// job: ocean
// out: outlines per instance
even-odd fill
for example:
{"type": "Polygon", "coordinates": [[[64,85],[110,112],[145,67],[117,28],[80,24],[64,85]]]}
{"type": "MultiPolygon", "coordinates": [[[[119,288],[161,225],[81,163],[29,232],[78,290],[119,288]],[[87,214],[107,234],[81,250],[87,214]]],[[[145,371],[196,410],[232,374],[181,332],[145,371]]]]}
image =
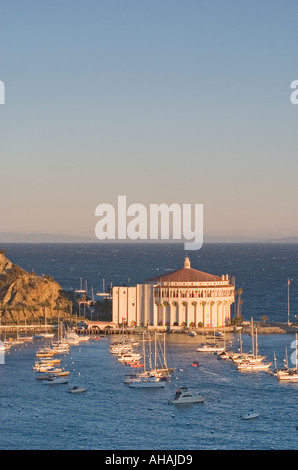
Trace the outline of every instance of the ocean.
{"type": "MultiPolygon", "coordinates": [[[[135,451],[148,450],[190,451],[201,450],[289,450],[297,448],[298,438],[298,405],[296,399],[298,383],[283,384],[266,372],[239,372],[231,361],[218,360],[216,355],[195,351],[201,338],[178,334],[166,334],[167,364],[176,369],[164,389],[148,390],[130,389],[123,381],[124,375],[130,371],[129,366],[122,365],[109,351],[109,344],[116,339],[112,334],[71,347],[69,353],[61,356],[61,364],[70,372],[68,385],[49,386],[35,379],[33,367],[36,352],[47,341],[38,339],[23,345],[13,346],[5,356],[5,364],[0,365],[1,450],[131,450],[135,451]],[[174,396],[176,385],[185,385],[205,396],[205,403],[180,407],[167,403],[174,396]],[[252,408],[260,413],[260,418],[245,422],[240,416],[252,408]],[[87,386],[87,392],[76,395],[67,393],[68,387],[74,385],[87,386]],[[199,360],[199,368],[191,365],[194,360],[199,360]]],[[[96,291],[102,288],[103,278],[107,286],[111,283],[132,285],[160,273],[181,268],[186,253],[180,245],[20,244],[8,244],[3,247],[9,260],[29,271],[53,276],[64,289],[79,289],[81,279],[96,291]]],[[[290,293],[291,322],[297,313],[298,245],[256,244],[243,245],[211,244],[196,252],[187,252],[193,267],[214,274],[235,276],[237,288],[243,288],[243,316],[248,320],[252,317],[257,320],[266,315],[270,321],[287,322],[287,279],[291,278],[290,293]]],[[[282,367],[286,348],[292,363],[294,334],[258,335],[259,352],[272,362],[275,353],[278,367],[282,367]]],[[[231,332],[225,339],[232,350],[239,349],[239,335],[231,332]]],[[[243,350],[251,350],[251,336],[243,335],[243,350]]]]}
{"type": "MultiPolygon", "coordinates": [[[[81,281],[85,289],[86,281],[89,297],[93,288],[94,294],[103,288],[103,280],[106,288],[111,285],[135,285],[155,276],[183,267],[185,255],[189,256],[193,268],[216,275],[229,274],[230,278],[235,277],[236,288],[242,288],[242,315],[247,321],[252,317],[258,321],[265,314],[270,322],[288,322],[288,277],[290,281],[290,320],[294,323],[296,313],[298,316],[298,244],[205,244],[199,251],[185,251],[183,244],[95,244],[2,244],[9,259],[29,272],[34,271],[38,274],[49,274],[66,290],[80,288],[81,281]]],[[[233,316],[234,306],[231,311],[233,316]]]]}

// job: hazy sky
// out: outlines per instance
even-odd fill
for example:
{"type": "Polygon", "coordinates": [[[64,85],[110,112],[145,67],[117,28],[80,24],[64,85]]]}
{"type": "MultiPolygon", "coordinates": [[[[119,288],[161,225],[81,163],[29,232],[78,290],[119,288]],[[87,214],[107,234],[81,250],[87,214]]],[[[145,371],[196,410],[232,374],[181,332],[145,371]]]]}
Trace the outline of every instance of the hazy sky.
{"type": "Polygon", "coordinates": [[[129,203],[204,203],[204,236],[272,238],[298,235],[297,198],[298,151],[298,107],[290,102],[290,83],[298,78],[298,3],[294,0],[178,0],[0,0],[0,79],[5,83],[6,103],[0,106],[0,232],[36,232],[94,236],[96,206],[101,203],[116,203],[117,195],[126,195],[129,203]]]}

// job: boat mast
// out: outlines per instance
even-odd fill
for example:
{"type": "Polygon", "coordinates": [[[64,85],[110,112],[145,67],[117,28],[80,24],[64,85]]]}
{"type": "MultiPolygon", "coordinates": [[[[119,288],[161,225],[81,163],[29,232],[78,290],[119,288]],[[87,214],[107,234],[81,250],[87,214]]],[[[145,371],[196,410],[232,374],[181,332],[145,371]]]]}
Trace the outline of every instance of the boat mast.
{"type": "Polygon", "coordinates": [[[241,355],[243,351],[242,344],[242,336],[241,329],[239,333],[240,333],[240,353],[241,355]]]}
{"type": "Polygon", "coordinates": [[[152,356],[151,347],[151,342],[149,337],[149,367],[151,371],[152,369],[152,359],[151,354],[152,356]]]}
{"type": "Polygon", "coordinates": [[[285,354],[286,352],[285,357],[285,361],[286,367],[288,370],[288,360],[287,347],[285,349],[285,354]]]}
{"type": "Polygon", "coordinates": [[[157,367],[157,334],[155,330],[155,355],[154,366],[155,371],[157,367]]]}
{"type": "Polygon", "coordinates": [[[298,366],[297,351],[297,333],[295,334],[296,344],[296,371],[297,373],[298,366]]]}
{"type": "Polygon", "coordinates": [[[253,329],[253,318],[251,318],[251,327],[252,343],[252,354],[254,357],[254,344],[253,329]]]}
{"type": "Polygon", "coordinates": [[[274,351],[274,362],[275,370],[274,368],[275,372],[277,369],[276,356],[274,351]]]}
{"type": "Polygon", "coordinates": [[[144,372],[146,372],[146,364],[145,349],[145,334],[143,331],[143,349],[144,365],[144,372]]]}
{"type": "Polygon", "coordinates": [[[290,324],[290,280],[288,277],[288,327],[290,324]]]}
{"type": "Polygon", "coordinates": [[[166,335],[164,332],[164,366],[165,368],[169,367],[167,366],[166,355],[165,340],[165,335],[166,335]]]}
{"type": "Polygon", "coordinates": [[[257,358],[258,352],[257,336],[257,326],[255,329],[255,358],[257,358]]]}

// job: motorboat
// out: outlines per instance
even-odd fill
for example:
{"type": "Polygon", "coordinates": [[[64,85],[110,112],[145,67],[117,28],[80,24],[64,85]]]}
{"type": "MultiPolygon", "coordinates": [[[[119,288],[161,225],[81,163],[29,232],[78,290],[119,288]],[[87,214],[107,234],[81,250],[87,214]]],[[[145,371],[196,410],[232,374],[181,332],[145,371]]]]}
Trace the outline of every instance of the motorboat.
{"type": "Polygon", "coordinates": [[[208,344],[206,343],[201,346],[199,346],[196,350],[199,352],[210,352],[219,353],[223,352],[225,348],[216,344],[208,344]]]}
{"type": "Polygon", "coordinates": [[[83,334],[85,335],[81,334],[83,335],[78,335],[79,337],[79,341],[81,342],[85,342],[90,340],[90,336],[83,334]]]}
{"type": "Polygon", "coordinates": [[[268,370],[272,364],[272,363],[257,362],[247,361],[249,362],[244,362],[237,364],[237,367],[239,371],[261,371],[268,370]]]}
{"type": "Polygon", "coordinates": [[[76,345],[80,343],[80,336],[76,333],[72,331],[66,334],[65,339],[67,343],[72,345],[76,345]]]}
{"type": "Polygon", "coordinates": [[[19,336],[19,338],[18,339],[23,342],[26,342],[33,341],[33,336],[19,336]]]}
{"type": "Polygon", "coordinates": [[[249,353],[247,354],[239,355],[238,357],[234,357],[233,360],[233,362],[237,364],[243,362],[250,362],[248,361],[257,362],[261,362],[265,360],[266,358],[266,356],[256,355],[249,353]]]}
{"type": "Polygon", "coordinates": [[[164,388],[165,386],[165,381],[162,381],[158,378],[154,376],[151,376],[147,377],[141,377],[137,380],[130,382],[129,385],[130,388],[164,388]]]}
{"type": "Polygon", "coordinates": [[[298,381],[298,371],[295,369],[286,369],[282,370],[278,370],[276,374],[279,380],[284,381],[298,381]]]}
{"type": "Polygon", "coordinates": [[[241,415],[241,419],[246,420],[254,419],[259,417],[261,413],[255,412],[252,410],[247,413],[243,415],[241,415]]]}
{"type": "Polygon", "coordinates": [[[52,368],[60,363],[60,361],[59,359],[57,363],[54,359],[50,358],[42,358],[38,361],[35,361],[33,368],[37,369],[40,368],[52,368]],[[45,363],[43,359],[47,359],[47,361],[45,363]]]}
{"type": "Polygon", "coordinates": [[[296,367],[294,368],[288,368],[285,370],[281,370],[277,372],[277,376],[279,380],[286,381],[298,381],[298,354],[297,356],[298,350],[298,346],[297,348],[298,340],[298,335],[296,332],[295,336],[296,340],[295,342],[296,346],[295,356],[296,360],[296,367]]]}
{"type": "Polygon", "coordinates": [[[125,376],[123,382],[124,384],[128,384],[134,381],[138,381],[140,378],[138,374],[128,374],[126,375],[125,376]]]}
{"type": "Polygon", "coordinates": [[[55,354],[51,352],[37,352],[36,355],[36,357],[44,358],[51,357],[55,354]]]}
{"type": "Polygon", "coordinates": [[[233,356],[231,355],[234,353],[224,350],[226,351],[221,352],[217,354],[217,358],[220,360],[233,360],[233,356]]]}
{"type": "Polygon", "coordinates": [[[58,376],[54,377],[44,381],[44,383],[49,385],[64,384],[68,383],[69,379],[65,377],[60,377],[58,376]]]}
{"type": "Polygon", "coordinates": [[[41,381],[52,380],[53,378],[53,374],[41,373],[37,373],[36,376],[36,380],[43,380],[41,381]]]}
{"type": "Polygon", "coordinates": [[[192,366],[195,367],[199,367],[200,363],[199,365],[199,362],[196,360],[192,362],[192,366]]]}
{"type": "Polygon", "coordinates": [[[199,403],[203,403],[204,401],[204,397],[203,395],[195,394],[189,391],[187,387],[177,387],[174,399],[173,400],[169,400],[169,404],[184,404],[199,403]]]}
{"type": "Polygon", "coordinates": [[[82,393],[87,391],[87,388],[85,387],[74,386],[67,391],[70,393],[82,393]]]}
{"type": "Polygon", "coordinates": [[[130,353],[126,354],[122,354],[122,355],[118,357],[118,361],[122,362],[123,363],[127,363],[137,361],[141,359],[141,354],[135,353],[130,353]]]}
{"type": "Polygon", "coordinates": [[[61,369],[52,369],[54,370],[38,371],[36,374],[36,379],[43,380],[44,380],[49,377],[66,377],[69,375],[69,371],[65,371],[61,369]]]}

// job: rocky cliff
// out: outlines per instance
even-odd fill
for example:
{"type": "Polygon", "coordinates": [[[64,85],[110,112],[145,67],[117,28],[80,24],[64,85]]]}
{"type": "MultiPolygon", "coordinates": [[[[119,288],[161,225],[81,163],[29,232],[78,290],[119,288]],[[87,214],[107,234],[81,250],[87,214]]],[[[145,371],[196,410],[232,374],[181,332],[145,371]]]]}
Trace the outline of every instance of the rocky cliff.
{"type": "Polygon", "coordinates": [[[63,318],[70,316],[71,308],[71,303],[61,291],[61,286],[53,279],[48,276],[39,276],[34,273],[29,273],[20,267],[11,263],[6,257],[3,249],[0,253],[0,313],[2,323],[14,323],[27,321],[30,322],[50,322],[58,317],[63,318]]]}

